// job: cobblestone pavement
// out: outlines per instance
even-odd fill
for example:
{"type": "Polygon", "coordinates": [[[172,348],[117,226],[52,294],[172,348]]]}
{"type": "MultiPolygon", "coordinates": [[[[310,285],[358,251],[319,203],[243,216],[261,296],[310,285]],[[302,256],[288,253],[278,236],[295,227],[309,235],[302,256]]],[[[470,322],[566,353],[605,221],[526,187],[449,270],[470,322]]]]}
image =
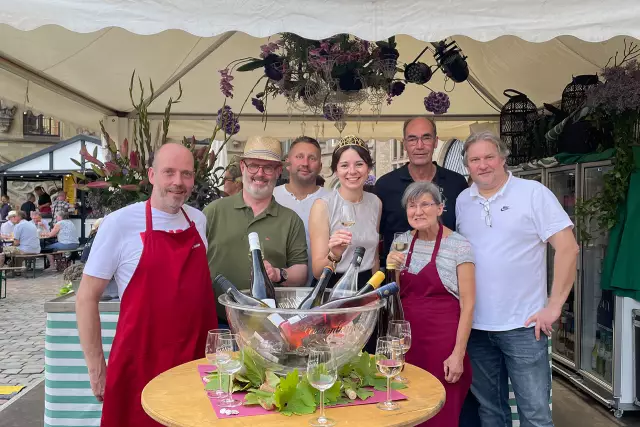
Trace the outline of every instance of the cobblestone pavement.
{"type": "MultiPolygon", "coordinates": [[[[44,376],[44,352],[46,321],[46,314],[44,310],[44,302],[55,298],[63,284],[62,273],[54,273],[37,271],[36,278],[16,277],[7,279],[7,299],[0,299],[0,385],[17,385],[28,386],[36,382],[44,376]]],[[[0,406],[7,402],[0,397],[0,406]]]]}

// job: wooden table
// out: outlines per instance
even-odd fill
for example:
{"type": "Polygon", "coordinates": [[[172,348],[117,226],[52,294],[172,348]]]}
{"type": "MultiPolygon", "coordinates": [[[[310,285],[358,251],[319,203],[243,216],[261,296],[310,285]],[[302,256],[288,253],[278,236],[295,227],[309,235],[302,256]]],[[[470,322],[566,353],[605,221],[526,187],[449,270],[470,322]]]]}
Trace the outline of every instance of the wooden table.
{"type": "MultiPolygon", "coordinates": [[[[157,376],[144,388],[141,399],[144,410],[152,418],[163,425],[174,427],[189,427],[210,426],[233,427],[245,426],[256,427],[293,427],[306,426],[312,415],[294,416],[288,417],[275,412],[268,415],[218,419],[210,402],[207,397],[197,370],[197,365],[209,363],[206,358],[181,365],[157,376]]],[[[445,390],[441,383],[430,373],[407,363],[402,374],[411,380],[407,388],[400,391],[409,399],[398,402],[402,408],[395,411],[383,411],[376,408],[375,404],[326,409],[327,416],[337,420],[337,426],[414,426],[429,419],[439,412],[445,400],[445,390]]]]}

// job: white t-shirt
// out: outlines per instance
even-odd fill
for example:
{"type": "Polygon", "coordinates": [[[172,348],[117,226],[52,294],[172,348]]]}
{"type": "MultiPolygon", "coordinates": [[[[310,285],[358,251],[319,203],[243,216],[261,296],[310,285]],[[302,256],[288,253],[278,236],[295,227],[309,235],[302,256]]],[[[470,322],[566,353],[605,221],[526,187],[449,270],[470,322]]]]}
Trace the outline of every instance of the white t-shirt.
{"type": "Polygon", "coordinates": [[[8,236],[9,235],[14,232],[15,225],[9,220],[5,221],[0,227],[0,234],[8,236]]]}
{"type": "Polygon", "coordinates": [[[458,196],[456,204],[457,231],[470,241],[475,255],[476,298],[473,325],[474,329],[490,331],[505,331],[523,327],[527,319],[545,306],[547,299],[547,278],[545,256],[546,243],[550,237],[573,224],[553,193],[537,181],[521,179],[511,176],[500,191],[487,200],[480,195],[476,184],[465,190],[458,196]],[[489,208],[490,224],[488,219],[485,205],[489,208]]]}
{"type": "MultiPolygon", "coordinates": [[[[125,290],[138,265],[143,249],[143,239],[146,228],[145,213],[145,202],[139,202],[120,209],[106,216],[99,229],[92,246],[90,254],[84,269],[84,274],[104,279],[115,278],[118,288],[118,296],[122,299],[125,290]]],[[[189,225],[182,212],[171,214],[152,208],[153,229],[174,232],[178,232],[187,229],[189,225]]],[[[194,222],[204,244],[206,244],[206,218],[202,212],[185,204],[183,207],[190,220],[194,222]]],[[[171,262],[171,254],[167,253],[166,261],[171,262]]]]}
{"type": "Polygon", "coordinates": [[[277,203],[292,210],[297,213],[302,220],[305,228],[308,253],[308,279],[307,284],[310,284],[313,278],[311,250],[308,225],[311,208],[315,200],[329,194],[329,190],[321,187],[315,192],[309,195],[303,200],[299,200],[291,193],[286,189],[285,185],[279,185],[274,190],[273,195],[277,203]]]}

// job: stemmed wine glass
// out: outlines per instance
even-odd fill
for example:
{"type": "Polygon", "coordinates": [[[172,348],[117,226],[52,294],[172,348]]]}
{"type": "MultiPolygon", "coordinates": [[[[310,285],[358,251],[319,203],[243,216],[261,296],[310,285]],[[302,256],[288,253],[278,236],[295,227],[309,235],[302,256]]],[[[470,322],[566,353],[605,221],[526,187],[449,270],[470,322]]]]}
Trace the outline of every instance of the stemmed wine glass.
{"type": "Polygon", "coordinates": [[[311,386],[320,391],[320,413],[319,417],[310,419],[309,424],[314,427],[329,427],[335,425],[335,420],[325,417],[324,406],[324,391],[332,387],[337,379],[337,368],[331,347],[325,346],[317,346],[310,349],[309,353],[307,369],[307,377],[311,386]]]}
{"type": "Polygon", "coordinates": [[[344,203],[341,207],[341,211],[340,222],[347,230],[354,225],[356,221],[356,217],[355,208],[351,203],[344,203]]]}
{"type": "Polygon", "coordinates": [[[398,270],[404,270],[408,268],[406,264],[406,257],[408,252],[409,246],[409,235],[404,232],[395,232],[394,235],[393,246],[393,250],[399,252],[403,253],[405,256],[405,262],[400,266],[396,266],[398,270]]]}
{"type": "Polygon", "coordinates": [[[226,329],[214,329],[207,332],[208,333],[205,350],[205,357],[211,364],[216,366],[218,381],[218,388],[214,391],[207,391],[207,395],[212,398],[220,399],[225,397],[227,394],[222,389],[222,374],[216,359],[216,350],[219,341],[222,336],[230,334],[230,331],[226,329]]]}
{"type": "MultiPolygon", "coordinates": [[[[411,346],[411,330],[409,322],[405,320],[392,320],[389,324],[389,330],[388,335],[394,338],[399,340],[401,345],[403,354],[407,353],[411,346]]],[[[410,381],[406,377],[399,375],[395,377],[396,381],[406,384],[410,381]]]]}
{"type": "Polygon", "coordinates": [[[233,374],[241,370],[243,363],[243,354],[238,343],[240,336],[236,334],[229,334],[221,337],[216,350],[216,360],[221,371],[225,373],[229,374],[229,391],[227,396],[220,401],[222,407],[234,407],[242,405],[242,401],[233,399],[233,374]]]}
{"type": "Polygon", "coordinates": [[[387,398],[385,402],[378,403],[377,407],[382,410],[390,411],[400,409],[399,405],[391,400],[391,378],[396,376],[401,372],[404,362],[404,355],[402,351],[402,347],[398,339],[388,336],[378,338],[377,342],[375,358],[377,370],[387,378],[387,398]]]}

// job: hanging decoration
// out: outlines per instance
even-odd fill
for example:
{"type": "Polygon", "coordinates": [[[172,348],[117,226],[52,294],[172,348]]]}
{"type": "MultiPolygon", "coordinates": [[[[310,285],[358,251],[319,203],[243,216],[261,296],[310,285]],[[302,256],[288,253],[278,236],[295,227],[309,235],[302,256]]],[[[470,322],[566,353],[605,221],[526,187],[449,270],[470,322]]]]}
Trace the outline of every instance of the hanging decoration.
{"type": "Polygon", "coordinates": [[[264,85],[252,98],[252,105],[266,117],[268,110],[268,99],[282,96],[286,99],[288,112],[291,116],[294,111],[321,116],[332,122],[339,131],[343,131],[349,116],[359,115],[363,105],[367,103],[374,116],[380,116],[384,103],[389,104],[406,92],[408,84],[421,85],[433,93],[425,101],[425,108],[435,114],[445,114],[450,105],[449,96],[443,92],[436,92],[425,86],[439,68],[446,75],[445,79],[460,83],[466,80],[469,72],[466,59],[454,42],[435,42],[432,49],[437,65],[429,65],[418,60],[430,47],[425,48],[412,63],[399,64],[399,53],[394,36],[385,41],[370,42],[345,34],[318,41],[306,39],[291,33],[282,33],[280,39],[261,46],[260,58],[244,58],[231,62],[224,70],[220,70],[221,80],[220,84],[221,92],[227,97],[233,98],[233,73],[262,69],[263,73],[254,87],[264,85]]]}
{"type": "Polygon", "coordinates": [[[500,136],[507,145],[511,153],[508,159],[509,166],[515,166],[530,161],[536,157],[534,151],[534,128],[537,120],[538,114],[536,105],[523,93],[513,89],[506,89],[503,94],[511,99],[502,107],[500,117],[500,136]]]}
{"type": "Polygon", "coordinates": [[[11,127],[17,108],[16,106],[11,107],[5,106],[0,100],[0,133],[8,133],[11,127]]]}
{"type": "Polygon", "coordinates": [[[568,115],[571,114],[578,109],[582,107],[587,99],[589,89],[599,83],[598,75],[579,75],[572,78],[572,82],[567,85],[563,91],[561,101],[561,110],[568,115]]]}

